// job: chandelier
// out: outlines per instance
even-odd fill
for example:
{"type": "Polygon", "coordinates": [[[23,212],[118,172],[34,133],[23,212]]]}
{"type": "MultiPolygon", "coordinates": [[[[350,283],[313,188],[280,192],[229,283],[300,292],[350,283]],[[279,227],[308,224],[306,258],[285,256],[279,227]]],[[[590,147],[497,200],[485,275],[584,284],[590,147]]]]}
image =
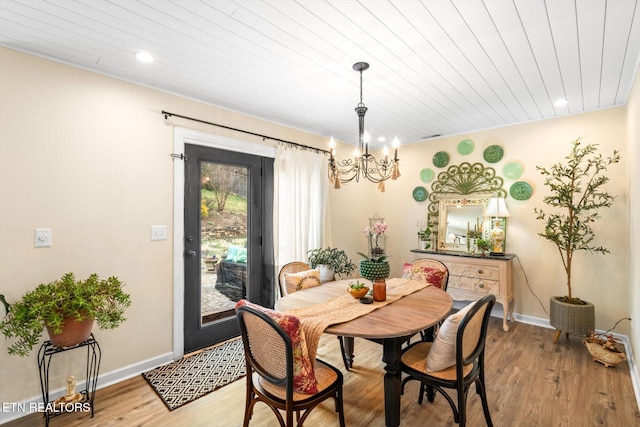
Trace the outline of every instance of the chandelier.
{"type": "Polygon", "coordinates": [[[330,182],[334,184],[334,188],[339,189],[341,184],[348,183],[354,180],[358,182],[361,177],[378,184],[378,188],[381,192],[385,191],[385,181],[389,179],[395,180],[400,176],[399,167],[399,160],[397,156],[398,138],[394,139],[392,145],[394,152],[393,158],[389,160],[389,151],[386,144],[382,151],[382,158],[378,159],[369,152],[369,135],[364,129],[364,119],[367,109],[363,102],[363,82],[362,73],[369,68],[369,64],[365,62],[358,62],[353,65],[354,70],[360,72],[360,101],[355,109],[359,120],[359,130],[358,145],[354,152],[354,157],[338,161],[335,156],[335,142],[332,136],[330,143],[330,155],[328,172],[330,182]]]}

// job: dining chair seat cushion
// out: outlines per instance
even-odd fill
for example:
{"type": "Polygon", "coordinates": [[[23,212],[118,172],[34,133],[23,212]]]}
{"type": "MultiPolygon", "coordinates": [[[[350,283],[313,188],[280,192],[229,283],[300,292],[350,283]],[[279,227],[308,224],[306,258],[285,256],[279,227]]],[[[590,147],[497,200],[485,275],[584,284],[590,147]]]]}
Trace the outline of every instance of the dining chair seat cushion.
{"type": "Polygon", "coordinates": [[[287,289],[294,289],[297,291],[308,288],[321,285],[320,274],[319,269],[313,269],[295,273],[285,273],[284,276],[287,289]]]}
{"type": "Polygon", "coordinates": [[[275,311],[250,302],[243,299],[236,304],[236,308],[243,305],[246,305],[255,309],[263,312],[273,319],[285,332],[291,339],[293,351],[293,371],[294,375],[293,382],[295,391],[307,394],[316,394],[318,391],[318,385],[312,362],[309,357],[308,349],[300,320],[295,316],[275,311]]]}
{"type": "MultiPolygon", "coordinates": [[[[334,384],[338,377],[337,373],[323,362],[319,360],[316,360],[314,371],[317,382],[317,392],[321,392],[334,384]]],[[[286,398],[286,387],[276,385],[261,377],[254,373],[254,380],[257,380],[264,392],[272,397],[280,399],[284,401],[286,398]]],[[[302,401],[310,397],[310,393],[301,393],[294,390],[293,398],[294,402],[298,401],[302,401]]]]}
{"type": "Polygon", "coordinates": [[[430,373],[442,370],[455,365],[456,361],[456,337],[459,324],[467,313],[475,303],[475,301],[448,317],[440,327],[435,339],[426,359],[426,371],[430,373]]]}
{"type": "Polygon", "coordinates": [[[446,273],[446,271],[437,268],[420,266],[405,262],[403,265],[403,273],[401,277],[426,282],[441,289],[443,283],[442,283],[446,273]]]}
{"type": "MultiPolygon", "coordinates": [[[[425,361],[433,347],[434,343],[421,341],[413,345],[404,352],[401,359],[403,364],[425,375],[449,381],[454,381],[456,378],[456,369],[455,364],[444,369],[435,372],[427,371],[425,361]]],[[[468,375],[471,371],[474,365],[470,364],[463,368],[463,372],[464,376],[468,375]]]]}

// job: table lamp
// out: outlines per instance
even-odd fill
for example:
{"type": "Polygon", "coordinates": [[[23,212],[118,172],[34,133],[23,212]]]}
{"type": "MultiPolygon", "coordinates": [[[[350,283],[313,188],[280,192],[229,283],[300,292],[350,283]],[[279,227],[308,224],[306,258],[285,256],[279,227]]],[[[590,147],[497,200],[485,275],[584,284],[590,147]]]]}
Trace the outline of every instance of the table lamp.
{"type": "Polygon", "coordinates": [[[506,231],[506,217],[510,216],[506,206],[505,199],[500,197],[494,197],[489,199],[489,203],[484,215],[491,217],[491,225],[489,233],[491,245],[490,251],[490,255],[505,255],[506,231]]]}

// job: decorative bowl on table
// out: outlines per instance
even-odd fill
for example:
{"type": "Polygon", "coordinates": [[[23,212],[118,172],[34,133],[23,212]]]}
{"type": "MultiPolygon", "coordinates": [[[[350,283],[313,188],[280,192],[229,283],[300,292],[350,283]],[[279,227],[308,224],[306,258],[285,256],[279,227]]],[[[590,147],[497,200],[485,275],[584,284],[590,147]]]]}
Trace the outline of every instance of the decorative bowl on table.
{"type": "Polygon", "coordinates": [[[350,283],[349,288],[348,286],[347,290],[351,295],[352,297],[356,299],[360,299],[365,297],[369,290],[369,288],[365,284],[358,281],[354,283],[350,283]]]}

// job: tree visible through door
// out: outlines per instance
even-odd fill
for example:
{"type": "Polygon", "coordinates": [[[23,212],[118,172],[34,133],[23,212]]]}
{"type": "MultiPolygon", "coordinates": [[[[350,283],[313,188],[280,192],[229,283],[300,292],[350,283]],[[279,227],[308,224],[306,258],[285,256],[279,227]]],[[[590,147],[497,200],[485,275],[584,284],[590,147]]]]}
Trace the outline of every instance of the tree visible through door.
{"type": "Polygon", "coordinates": [[[247,168],[207,162],[201,162],[201,239],[201,313],[202,325],[235,314],[234,309],[236,302],[246,297],[247,261],[247,168]]]}

